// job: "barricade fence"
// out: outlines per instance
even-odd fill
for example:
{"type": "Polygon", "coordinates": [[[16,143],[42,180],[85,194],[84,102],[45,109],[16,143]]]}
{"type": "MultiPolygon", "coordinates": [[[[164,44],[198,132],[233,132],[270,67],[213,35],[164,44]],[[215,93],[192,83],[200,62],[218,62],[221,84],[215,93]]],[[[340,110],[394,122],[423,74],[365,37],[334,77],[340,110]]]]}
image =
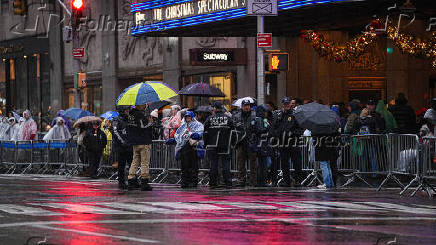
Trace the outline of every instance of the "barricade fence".
{"type": "MultiPolygon", "coordinates": [[[[430,194],[429,189],[435,189],[430,183],[436,179],[436,138],[427,137],[421,140],[415,135],[400,135],[396,134],[382,135],[370,135],[340,135],[340,143],[334,148],[339,154],[336,164],[339,173],[343,174],[347,179],[344,187],[361,180],[365,185],[372,186],[368,180],[378,178],[383,180],[376,190],[379,190],[391,180],[398,186],[402,188],[401,195],[414,186],[415,190],[412,195],[422,189],[430,194]],[[399,176],[408,176],[413,179],[409,183],[403,182],[399,176]]],[[[98,176],[116,179],[116,172],[117,154],[113,151],[112,142],[108,141],[99,163],[90,163],[85,148],[73,140],[65,141],[54,140],[46,141],[40,140],[36,141],[0,141],[0,172],[8,174],[61,174],[69,176],[74,176],[86,170],[90,164],[98,164],[98,176]]],[[[150,168],[153,182],[158,183],[168,182],[173,183],[180,183],[180,163],[175,157],[175,145],[166,145],[163,140],[155,140],[152,145],[150,159],[150,168]]],[[[319,184],[321,172],[319,165],[314,156],[314,149],[311,143],[311,137],[302,137],[303,144],[294,145],[301,156],[302,170],[308,175],[302,184],[307,185],[319,184]]],[[[206,157],[199,162],[199,184],[208,184],[208,172],[211,164],[206,152],[206,157]]],[[[238,163],[236,148],[232,148],[230,168],[235,179],[238,170],[238,163]]],[[[270,160],[280,168],[280,157],[275,155],[270,160]]],[[[290,162],[291,171],[295,169],[294,163],[290,162]]],[[[246,161],[246,168],[249,173],[249,161],[246,161]]],[[[281,174],[279,169],[279,180],[281,174]]]]}

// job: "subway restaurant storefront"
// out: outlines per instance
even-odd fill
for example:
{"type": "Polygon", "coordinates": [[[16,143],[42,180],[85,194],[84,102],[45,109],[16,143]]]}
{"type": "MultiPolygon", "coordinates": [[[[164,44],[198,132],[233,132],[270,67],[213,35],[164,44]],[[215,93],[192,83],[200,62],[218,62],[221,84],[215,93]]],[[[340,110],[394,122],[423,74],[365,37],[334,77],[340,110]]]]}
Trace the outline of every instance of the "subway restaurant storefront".
{"type": "MultiPolygon", "coordinates": [[[[256,62],[251,62],[256,55],[256,40],[257,26],[256,17],[246,15],[247,1],[194,0],[192,1],[144,1],[132,5],[132,12],[135,16],[137,26],[131,29],[134,36],[223,37],[239,37],[243,39],[248,58],[245,67],[245,79],[241,82],[240,75],[241,69],[235,69],[233,74],[230,67],[225,76],[235,80],[234,89],[238,97],[245,95],[255,96],[258,89],[264,89],[266,100],[278,104],[282,96],[289,96],[320,101],[324,103],[347,102],[353,99],[359,99],[363,104],[370,98],[384,100],[388,103],[392,103],[399,92],[405,93],[415,110],[428,105],[431,98],[435,96],[436,66],[436,26],[434,19],[436,15],[436,1],[428,0],[406,2],[398,0],[337,1],[306,1],[278,0],[278,17],[265,17],[265,33],[273,33],[273,47],[265,49],[265,87],[257,88],[255,80],[256,62]],[[270,52],[288,53],[288,68],[283,70],[271,70],[270,52]],[[245,85],[250,94],[243,94],[245,85]]],[[[193,81],[209,79],[204,77],[189,76],[182,79],[181,84],[193,81]]]]}

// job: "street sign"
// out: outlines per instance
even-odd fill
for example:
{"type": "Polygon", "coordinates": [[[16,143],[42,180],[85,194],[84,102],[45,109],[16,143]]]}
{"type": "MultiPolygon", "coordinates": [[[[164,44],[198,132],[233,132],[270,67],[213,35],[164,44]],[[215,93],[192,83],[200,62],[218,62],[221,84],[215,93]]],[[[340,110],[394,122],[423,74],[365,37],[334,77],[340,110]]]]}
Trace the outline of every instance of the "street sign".
{"type": "Polygon", "coordinates": [[[257,36],[257,44],[258,48],[267,48],[272,47],[272,33],[258,33],[257,36]]]}
{"type": "Polygon", "coordinates": [[[85,49],[83,48],[74,48],[72,53],[74,58],[83,58],[85,53],[85,49]]]}
{"type": "Polygon", "coordinates": [[[258,16],[278,16],[277,0],[248,0],[247,3],[247,15],[258,16]]]}

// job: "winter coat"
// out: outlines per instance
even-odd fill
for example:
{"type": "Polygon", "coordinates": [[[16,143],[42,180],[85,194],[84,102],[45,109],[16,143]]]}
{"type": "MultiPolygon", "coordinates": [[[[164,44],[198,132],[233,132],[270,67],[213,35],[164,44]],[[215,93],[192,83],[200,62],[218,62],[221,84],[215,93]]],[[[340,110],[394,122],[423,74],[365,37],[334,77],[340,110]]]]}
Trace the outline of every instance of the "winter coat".
{"type": "Polygon", "coordinates": [[[354,111],[352,111],[350,115],[348,117],[345,126],[344,132],[347,134],[351,134],[353,135],[358,133],[359,129],[358,124],[357,125],[360,114],[360,111],[358,110],[354,111]]]}
{"type": "Polygon", "coordinates": [[[279,110],[273,113],[273,118],[272,135],[276,137],[279,141],[279,145],[286,148],[293,144],[294,141],[299,137],[303,135],[304,131],[299,125],[294,116],[292,110],[286,111],[279,110]]]}
{"type": "Polygon", "coordinates": [[[249,138],[248,142],[249,148],[252,152],[257,152],[259,156],[263,157],[268,156],[272,156],[273,151],[269,143],[269,139],[271,136],[271,132],[272,126],[270,121],[267,116],[266,118],[264,113],[269,111],[269,107],[266,105],[261,105],[256,108],[256,117],[250,122],[249,138]]]}
{"type": "Polygon", "coordinates": [[[336,164],[336,161],[339,155],[339,147],[341,144],[341,138],[339,133],[335,133],[333,134],[317,134],[319,135],[314,134],[312,135],[313,145],[313,146],[315,150],[315,160],[318,161],[331,161],[331,164],[336,164]]]}
{"type": "Polygon", "coordinates": [[[152,127],[153,123],[145,113],[145,112],[133,109],[130,113],[128,119],[128,140],[130,144],[134,146],[137,145],[152,145],[152,127]]]}
{"type": "Polygon", "coordinates": [[[129,144],[128,137],[128,120],[127,116],[120,115],[118,118],[114,118],[113,122],[112,133],[113,137],[112,138],[113,142],[112,142],[114,151],[118,152],[122,152],[131,151],[132,149],[131,145],[129,144]]]}
{"type": "Polygon", "coordinates": [[[232,131],[234,127],[232,118],[226,115],[224,111],[219,111],[214,115],[212,115],[207,118],[204,124],[204,133],[203,137],[204,141],[206,147],[211,148],[216,148],[219,153],[230,153],[230,147],[232,144],[231,139],[232,141],[232,131]]]}
{"type": "Polygon", "coordinates": [[[249,112],[244,112],[241,110],[237,110],[232,116],[233,121],[235,129],[237,130],[237,143],[241,145],[246,145],[248,140],[247,134],[248,136],[251,121],[256,117],[256,113],[254,109],[249,112]]]}
{"type": "Polygon", "coordinates": [[[414,134],[417,132],[416,117],[414,111],[409,105],[405,104],[397,104],[390,108],[390,110],[392,114],[396,121],[398,128],[397,132],[401,134],[414,134]]]}
{"type": "Polygon", "coordinates": [[[101,154],[106,146],[107,142],[106,134],[100,129],[96,130],[92,128],[93,129],[88,130],[85,135],[83,141],[84,146],[85,146],[87,151],[90,152],[99,153],[101,154]]]}

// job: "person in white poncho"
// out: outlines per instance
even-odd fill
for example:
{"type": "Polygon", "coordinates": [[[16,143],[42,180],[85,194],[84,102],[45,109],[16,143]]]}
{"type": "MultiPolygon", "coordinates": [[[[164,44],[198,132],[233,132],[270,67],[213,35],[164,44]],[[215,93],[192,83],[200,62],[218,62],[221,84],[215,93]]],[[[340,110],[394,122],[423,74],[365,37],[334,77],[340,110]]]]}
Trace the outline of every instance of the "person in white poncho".
{"type": "Polygon", "coordinates": [[[55,119],[56,121],[56,125],[52,128],[50,130],[44,137],[43,140],[69,140],[71,137],[71,135],[68,129],[65,125],[65,122],[63,118],[59,117],[55,119]]]}

